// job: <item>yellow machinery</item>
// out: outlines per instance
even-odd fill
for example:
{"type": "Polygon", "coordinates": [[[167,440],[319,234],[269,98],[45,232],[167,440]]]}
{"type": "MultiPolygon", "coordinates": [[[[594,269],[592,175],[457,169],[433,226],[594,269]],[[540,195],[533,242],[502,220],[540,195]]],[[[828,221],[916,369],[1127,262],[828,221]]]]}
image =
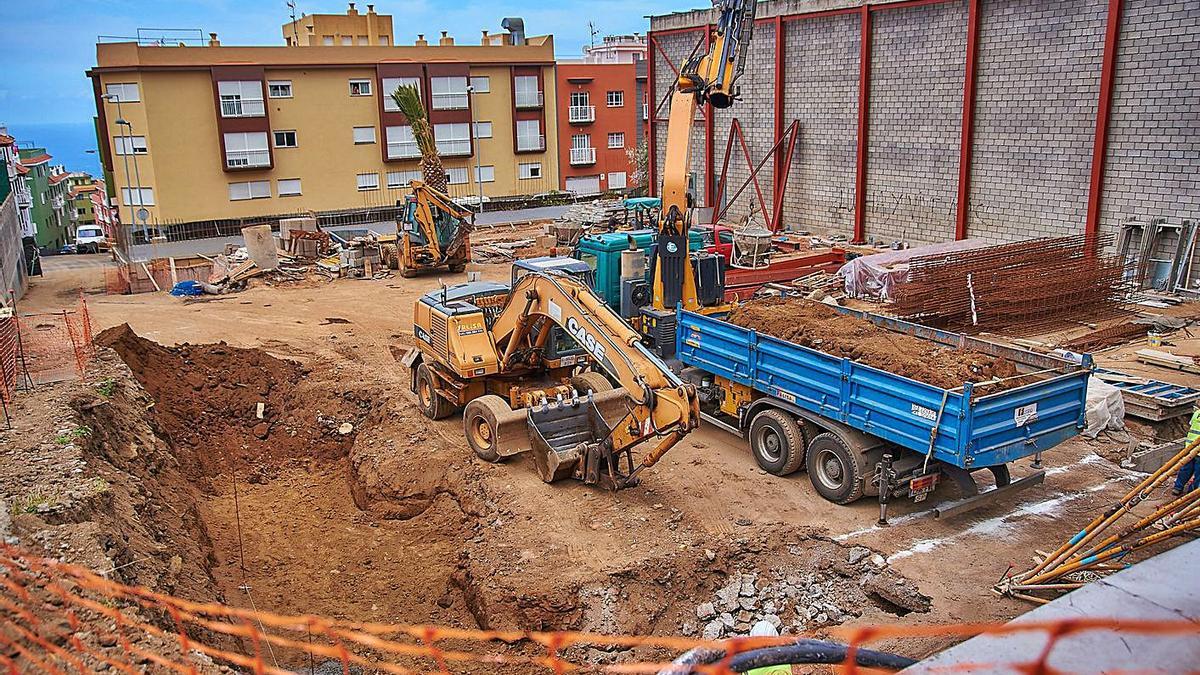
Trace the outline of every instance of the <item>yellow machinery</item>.
{"type": "Polygon", "coordinates": [[[638,472],[655,463],[699,422],[699,404],[693,385],[684,383],[641,343],[641,338],[581,280],[555,271],[530,271],[510,286],[491,282],[471,282],[427,293],[414,307],[414,322],[418,348],[410,351],[403,361],[412,371],[412,385],[424,415],[438,420],[464,406],[464,426],[468,443],[480,458],[494,462],[529,451],[542,478],[548,483],[568,476],[615,489],[635,484],[638,472]],[[635,465],[632,448],[653,439],[653,448],[635,465]],[[615,390],[600,372],[579,371],[588,364],[610,376],[622,386],[615,390]]]}
{"type": "Polygon", "coordinates": [[[470,259],[470,246],[469,235],[473,225],[473,213],[455,203],[446,195],[428,186],[421,181],[415,180],[411,184],[413,192],[404,200],[404,210],[398,220],[399,240],[397,244],[398,268],[402,277],[413,277],[422,272],[446,268],[452,273],[462,272],[470,259]]]}

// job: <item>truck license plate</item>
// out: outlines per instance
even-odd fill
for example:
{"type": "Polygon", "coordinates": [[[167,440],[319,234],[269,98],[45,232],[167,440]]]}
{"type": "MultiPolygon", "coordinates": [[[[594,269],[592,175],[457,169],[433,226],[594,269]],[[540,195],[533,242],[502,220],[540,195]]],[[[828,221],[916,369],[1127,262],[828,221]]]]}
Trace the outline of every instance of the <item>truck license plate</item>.
{"type": "Polygon", "coordinates": [[[932,473],[912,479],[909,485],[909,496],[917,502],[923,501],[936,487],[939,475],[936,473],[932,473]]]}

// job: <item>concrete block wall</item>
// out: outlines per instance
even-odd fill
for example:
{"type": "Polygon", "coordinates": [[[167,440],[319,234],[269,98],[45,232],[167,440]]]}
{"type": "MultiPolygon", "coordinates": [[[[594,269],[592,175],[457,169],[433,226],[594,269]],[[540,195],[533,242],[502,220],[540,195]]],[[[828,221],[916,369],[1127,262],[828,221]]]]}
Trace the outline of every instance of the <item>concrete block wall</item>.
{"type": "Polygon", "coordinates": [[[953,239],[955,231],[967,30],[966,2],[948,2],[877,12],[872,16],[872,31],[866,197],[866,230],[871,240],[930,243],[953,239]]]}
{"type": "MultiPolygon", "coordinates": [[[[650,108],[651,123],[655,136],[654,153],[655,168],[654,179],[656,183],[653,189],[655,195],[661,196],[662,169],[665,159],[670,99],[668,92],[672,91],[676,79],[675,72],[663,56],[664,52],[676,69],[693,54],[702,54],[704,49],[704,31],[697,30],[671,34],[655,38],[661,50],[651,46],[650,50],[654,63],[654,96],[650,108]]],[[[697,204],[704,204],[707,163],[705,142],[706,138],[703,113],[698,109],[691,131],[691,170],[694,175],[697,204]]]]}
{"type": "MultiPolygon", "coordinates": [[[[904,239],[914,243],[952,240],[955,230],[969,0],[955,0],[916,6],[885,0],[763,0],[743,82],[745,100],[717,116],[713,126],[714,170],[719,171],[730,117],[738,116],[757,161],[774,142],[774,17],[783,16],[783,127],[797,119],[802,129],[784,198],[784,223],[793,229],[852,234],[854,219],[861,5],[869,4],[872,24],[865,228],[867,240],[904,239]]],[[[975,108],[967,211],[967,236],[998,242],[1083,233],[1087,222],[1109,0],[979,0],[975,108]]],[[[1100,231],[1116,232],[1128,218],[1200,218],[1200,46],[1200,4],[1195,0],[1125,0],[1119,35],[1099,224],[1100,231]]],[[[708,24],[716,18],[709,10],[653,17],[650,33],[708,24]]],[[[700,32],[659,37],[678,63],[689,54],[700,32]]],[[[673,85],[674,73],[656,53],[654,89],[658,98],[673,85]]],[[[655,127],[657,177],[660,181],[666,129],[665,109],[655,127]]],[[[704,143],[696,142],[692,166],[702,171],[704,143]]],[[[736,188],[739,173],[741,159],[731,160],[730,184],[736,188]]],[[[730,215],[746,212],[738,203],[730,215]]]]}
{"type": "Polygon", "coordinates": [[[799,120],[800,138],[790,171],[785,193],[784,224],[792,230],[829,231],[849,235],[853,232],[860,41],[860,20],[856,13],[784,22],[784,125],[799,120]]]}
{"type": "MultiPolygon", "coordinates": [[[[726,173],[725,202],[729,201],[737,191],[750,177],[752,169],[774,146],[775,88],[774,73],[776,44],[774,24],[756,25],[747,58],[745,72],[739,83],[743,99],[730,108],[716,112],[714,119],[714,190],[717,190],[733,118],[738,118],[751,158],[751,164],[747,162],[736,135],[730,150],[726,173]]],[[[761,222],[763,218],[759,196],[752,181],[727,207],[725,219],[740,221],[753,210],[757,221],[761,222]]],[[[768,216],[773,214],[774,193],[773,189],[774,163],[769,159],[757,173],[757,180],[768,216]]],[[[720,196],[714,193],[716,202],[720,203],[720,196]]]]}
{"type": "Polygon", "coordinates": [[[981,2],[976,94],[975,139],[972,166],[968,233],[995,242],[1020,240],[1051,234],[1062,236],[1083,233],[1085,225],[1108,4],[1105,0],[1062,0],[1050,3],[1039,0],[994,0],[981,2]]]}
{"type": "MultiPolygon", "coordinates": [[[[1200,37],[1200,4],[1193,0],[1126,0],[1118,46],[1099,230],[1119,235],[1121,223],[1134,217],[1146,221],[1162,216],[1172,223],[1187,219],[1200,220],[1200,37]]],[[[1192,279],[1200,279],[1200,269],[1193,268],[1192,279]]],[[[1174,246],[1174,241],[1163,241],[1164,246],[1174,246]]]]}

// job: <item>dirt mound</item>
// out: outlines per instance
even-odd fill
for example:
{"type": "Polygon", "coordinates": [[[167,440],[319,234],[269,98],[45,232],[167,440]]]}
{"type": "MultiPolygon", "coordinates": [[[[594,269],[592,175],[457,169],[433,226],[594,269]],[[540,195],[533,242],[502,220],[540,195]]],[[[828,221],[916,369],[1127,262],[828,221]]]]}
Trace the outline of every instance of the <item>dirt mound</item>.
{"type": "Polygon", "coordinates": [[[369,406],[347,391],[340,393],[307,381],[308,373],[300,364],[276,358],[261,350],[232,347],[224,343],[167,347],[139,337],[126,324],[103,331],[96,341],[115,350],[154,400],[154,419],[181,457],[185,472],[195,481],[234,471],[251,477],[271,470],[278,460],[343,457],[353,442],[353,431],[369,406]]]}
{"type": "MultiPolygon", "coordinates": [[[[846,358],[942,388],[955,388],[966,382],[978,383],[995,378],[1008,378],[1019,374],[1015,364],[1008,360],[979,352],[942,347],[922,339],[889,331],[865,320],[841,313],[824,304],[790,299],[765,298],[737,306],[727,318],[731,323],[840,357],[846,358]]],[[[989,393],[1021,385],[1020,379],[989,387],[989,393]]]]}

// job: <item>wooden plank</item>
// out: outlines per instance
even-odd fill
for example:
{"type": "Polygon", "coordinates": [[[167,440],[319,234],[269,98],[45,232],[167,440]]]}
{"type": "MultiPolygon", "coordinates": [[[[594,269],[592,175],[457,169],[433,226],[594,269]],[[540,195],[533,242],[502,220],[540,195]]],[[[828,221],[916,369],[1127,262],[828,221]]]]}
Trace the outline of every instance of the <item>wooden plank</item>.
{"type": "Polygon", "coordinates": [[[1161,367],[1187,372],[1200,374],[1200,368],[1192,358],[1181,357],[1167,352],[1149,349],[1141,349],[1135,353],[1138,361],[1161,367]]]}

